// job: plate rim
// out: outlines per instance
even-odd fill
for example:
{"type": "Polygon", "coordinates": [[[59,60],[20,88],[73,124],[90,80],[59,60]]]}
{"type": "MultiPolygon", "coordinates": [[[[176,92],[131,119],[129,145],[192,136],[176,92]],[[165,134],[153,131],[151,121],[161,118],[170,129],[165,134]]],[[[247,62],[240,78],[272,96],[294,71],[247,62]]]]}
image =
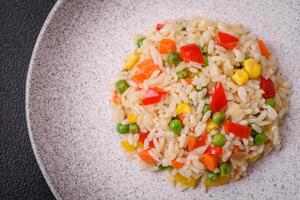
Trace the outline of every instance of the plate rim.
{"type": "Polygon", "coordinates": [[[31,125],[30,114],[30,107],[29,102],[31,87],[31,79],[34,65],[36,64],[35,59],[40,48],[40,44],[43,38],[45,33],[58,9],[65,1],[66,0],[58,0],[54,5],[47,16],[45,21],[44,22],[36,40],[31,56],[29,64],[26,78],[25,89],[25,105],[26,123],[29,137],[34,156],[39,168],[41,171],[45,181],[50,189],[50,190],[56,199],[62,199],[62,198],[58,191],[56,190],[54,185],[47,172],[44,164],[37,149],[31,125]]]}

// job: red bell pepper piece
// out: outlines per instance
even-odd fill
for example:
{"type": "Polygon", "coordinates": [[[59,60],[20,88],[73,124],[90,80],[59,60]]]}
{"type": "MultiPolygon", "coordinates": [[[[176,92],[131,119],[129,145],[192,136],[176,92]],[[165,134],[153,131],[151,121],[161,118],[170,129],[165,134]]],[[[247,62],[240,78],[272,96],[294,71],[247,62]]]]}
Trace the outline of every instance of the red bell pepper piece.
{"type": "Polygon", "coordinates": [[[206,133],[202,135],[198,138],[198,139],[194,147],[194,149],[195,149],[202,146],[206,145],[207,138],[207,134],[206,133]]]}
{"type": "Polygon", "coordinates": [[[161,101],[163,97],[168,93],[166,92],[161,89],[155,87],[150,89],[144,94],[144,98],[142,100],[142,104],[144,105],[148,105],[157,103],[161,101]]]}
{"type": "Polygon", "coordinates": [[[165,26],[165,24],[159,23],[156,25],[156,29],[159,30],[165,26]]]}
{"type": "Polygon", "coordinates": [[[223,153],[223,148],[222,147],[218,147],[210,146],[206,152],[210,154],[218,157],[221,158],[223,153]]]}
{"type": "Polygon", "coordinates": [[[244,125],[243,125],[229,121],[227,121],[223,124],[225,132],[229,132],[233,134],[238,137],[242,138],[249,139],[251,131],[251,130],[248,126],[244,125]]]}
{"type": "Polygon", "coordinates": [[[223,47],[228,50],[230,50],[236,47],[238,42],[239,42],[239,39],[229,34],[222,32],[218,32],[217,37],[217,44],[223,47]]]}
{"type": "Polygon", "coordinates": [[[185,45],[181,47],[180,48],[180,56],[183,61],[188,62],[193,61],[191,62],[196,62],[202,64],[203,64],[203,55],[201,49],[198,45],[194,44],[187,44],[189,45],[185,45]]]}
{"type": "Polygon", "coordinates": [[[268,99],[266,98],[271,98],[275,97],[275,93],[276,93],[274,84],[272,80],[270,79],[264,79],[262,76],[260,79],[260,86],[263,91],[264,91],[263,98],[268,99]]]}
{"type": "Polygon", "coordinates": [[[222,83],[219,82],[215,84],[214,88],[210,91],[209,96],[210,94],[210,105],[212,112],[217,112],[219,111],[227,105],[227,100],[223,87],[222,83]]]}
{"type": "Polygon", "coordinates": [[[147,132],[140,132],[138,133],[139,135],[139,142],[143,143],[143,145],[146,138],[147,138],[149,133],[147,132]]]}

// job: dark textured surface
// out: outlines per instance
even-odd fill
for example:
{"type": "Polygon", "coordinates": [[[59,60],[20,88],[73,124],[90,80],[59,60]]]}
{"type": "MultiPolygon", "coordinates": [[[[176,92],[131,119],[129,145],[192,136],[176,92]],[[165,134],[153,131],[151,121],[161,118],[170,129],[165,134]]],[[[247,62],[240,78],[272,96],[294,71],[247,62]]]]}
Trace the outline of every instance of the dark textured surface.
{"type": "Polygon", "coordinates": [[[0,0],[0,103],[0,172],[0,199],[54,199],[54,198],[45,181],[35,160],[28,135],[25,116],[25,86],[26,76],[31,55],[38,34],[47,16],[56,0],[0,0]]]}

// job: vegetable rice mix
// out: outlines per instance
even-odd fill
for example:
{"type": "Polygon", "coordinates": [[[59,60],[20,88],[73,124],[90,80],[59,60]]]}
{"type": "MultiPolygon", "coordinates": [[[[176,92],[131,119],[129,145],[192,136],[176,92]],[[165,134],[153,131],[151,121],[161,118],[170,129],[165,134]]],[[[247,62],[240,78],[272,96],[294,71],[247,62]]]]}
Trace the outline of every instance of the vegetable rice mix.
{"type": "Polygon", "coordinates": [[[121,145],[128,155],[138,159],[142,168],[152,171],[165,171],[165,179],[173,185],[177,185],[184,189],[200,184],[203,188],[221,185],[237,180],[246,174],[247,166],[253,163],[263,156],[267,155],[273,148],[278,149],[280,145],[279,123],[283,116],[288,110],[288,96],[290,92],[290,87],[283,76],[278,73],[276,60],[272,55],[265,42],[249,33],[241,24],[230,24],[194,18],[190,20],[178,20],[161,23],[152,28],[144,35],[136,36],[136,49],[131,55],[127,56],[124,62],[124,69],[118,73],[112,98],[112,107],[117,120],[116,131],[121,135],[121,145]]]}

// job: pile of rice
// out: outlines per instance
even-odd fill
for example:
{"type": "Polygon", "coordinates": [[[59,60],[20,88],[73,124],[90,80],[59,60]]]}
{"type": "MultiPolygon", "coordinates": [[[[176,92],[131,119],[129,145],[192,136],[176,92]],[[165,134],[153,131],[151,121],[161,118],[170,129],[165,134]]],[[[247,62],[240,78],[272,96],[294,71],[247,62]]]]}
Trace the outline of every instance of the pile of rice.
{"type": "MultiPolygon", "coordinates": [[[[121,94],[114,90],[114,99],[111,103],[117,123],[128,125],[128,115],[134,116],[134,122],[139,126],[139,132],[149,133],[141,145],[139,133],[130,133],[120,134],[122,147],[132,157],[138,159],[142,168],[152,171],[164,171],[166,180],[173,185],[185,189],[200,184],[204,190],[208,186],[220,185],[236,180],[245,175],[249,163],[254,163],[259,157],[267,155],[271,151],[280,147],[279,123],[288,110],[288,96],[290,92],[290,86],[279,72],[276,60],[273,56],[263,56],[256,37],[250,33],[242,25],[237,23],[232,25],[224,23],[196,18],[188,20],[183,19],[164,22],[148,30],[146,34],[136,36],[135,41],[144,36],[141,46],[135,49],[134,54],[138,55],[138,59],[130,69],[124,69],[116,75],[116,81],[125,80],[129,87],[121,94]],[[226,114],[223,122],[229,121],[247,126],[253,131],[264,134],[266,138],[264,144],[255,145],[254,137],[241,138],[229,132],[225,132],[222,123],[215,129],[208,131],[207,124],[213,114],[210,110],[204,113],[202,112],[205,104],[210,104],[210,98],[209,93],[216,83],[222,83],[227,99],[227,106],[221,110],[226,114]],[[189,44],[197,44],[200,48],[206,46],[207,65],[196,62],[181,62],[172,65],[167,62],[167,54],[161,54],[158,49],[160,41],[166,38],[176,41],[176,51],[179,52],[181,46],[189,44]],[[238,85],[232,78],[236,71],[242,68],[242,63],[249,58],[255,59],[261,66],[261,72],[260,77],[271,80],[275,84],[276,93],[273,98],[276,102],[276,106],[269,106],[263,97],[264,91],[260,86],[260,78],[249,79],[244,85],[238,85]],[[218,132],[225,136],[226,142],[222,147],[222,153],[217,162],[222,163],[229,163],[231,169],[226,181],[212,180],[216,182],[212,184],[207,182],[209,173],[220,174],[220,169],[208,170],[202,161],[202,155],[207,152],[209,147],[213,147],[212,138],[218,132]],[[150,77],[141,83],[137,83],[131,79],[139,71],[137,65],[150,57],[160,70],[154,71],[150,77]],[[179,134],[174,134],[170,129],[170,121],[179,116],[176,112],[176,106],[181,103],[189,104],[191,112],[185,113],[182,122],[183,127],[179,134]],[[159,88],[166,92],[160,102],[149,105],[143,105],[141,101],[148,90],[154,87],[159,88]],[[219,32],[227,33],[239,39],[237,45],[232,49],[227,49],[217,44],[217,36],[219,32]],[[188,136],[199,138],[207,133],[207,139],[205,144],[191,151],[188,150],[188,136]],[[179,80],[177,73],[183,69],[187,70],[191,79],[191,84],[184,80],[179,80]],[[156,162],[151,164],[140,158],[139,153],[148,149],[149,154],[156,162]],[[183,164],[179,169],[172,167],[172,160],[183,164]]],[[[129,61],[127,56],[125,63],[129,61]]]]}

